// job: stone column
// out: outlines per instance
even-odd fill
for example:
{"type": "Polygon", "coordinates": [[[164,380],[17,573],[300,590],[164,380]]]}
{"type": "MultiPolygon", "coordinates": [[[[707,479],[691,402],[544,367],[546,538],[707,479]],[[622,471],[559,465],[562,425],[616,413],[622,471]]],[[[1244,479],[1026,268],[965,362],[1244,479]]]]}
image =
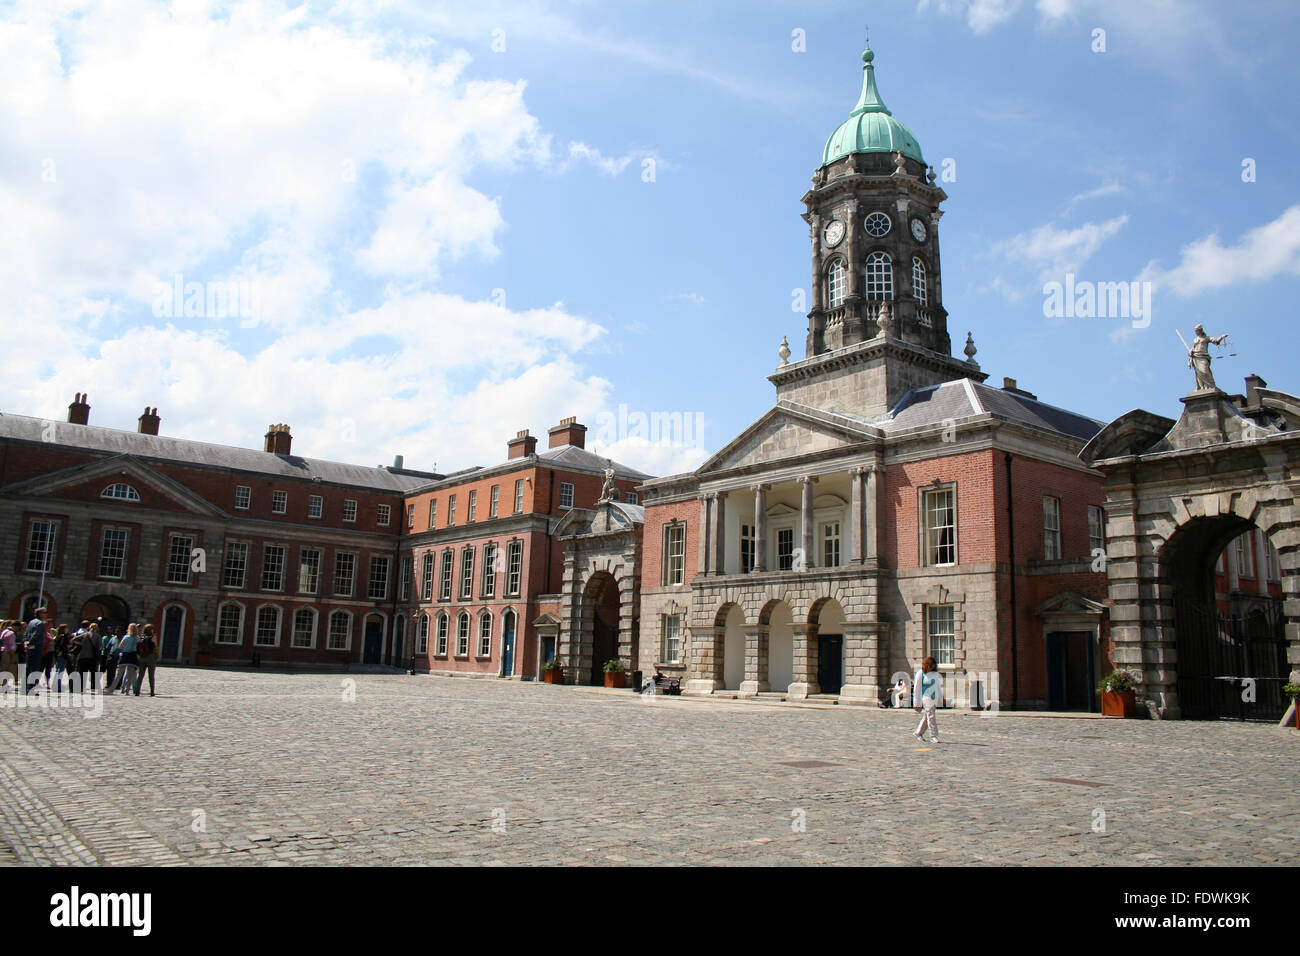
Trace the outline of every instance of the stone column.
{"type": "Polygon", "coordinates": [[[840,691],[840,703],[851,705],[875,705],[882,697],[890,675],[885,673],[889,623],[877,622],[845,623],[843,639],[843,684],[840,691]]]}
{"type": "Polygon", "coordinates": [[[745,625],[745,679],[738,690],[741,696],[752,695],[769,691],[770,687],[768,679],[768,654],[769,628],[763,625],[745,625]]]}
{"type": "Polygon", "coordinates": [[[808,570],[817,566],[815,548],[816,544],[814,518],[814,486],[817,478],[809,476],[802,476],[797,479],[801,487],[801,547],[803,551],[803,567],[808,570]]]}
{"type": "Polygon", "coordinates": [[[723,687],[723,659],[725,635],[725,627],[693,629],[690,659],[690,676],[683,686],[683,695],[697,695],[706,696],[723,687]],[[697,630],[699,639],[694,639],[697,630]]]}
{"type": "Polygon", "coordinates": [[[848,556],[851,563],[861,564],[865,555],[864,542],[864,482],[865,468],[855,467],[850,470],[851,488],[851,504],[848,534],[848,556]]]}
{"type": "Polygon", "coordinates": [[[713,517],[714,533],[714,554],[712,560],[713,573],[720,575],[726,573],[726,507],[726,492],[714,494],[714,513],[713,517]]]}
{"type": "Polygon", "coordinates": [[[757,574],[765,571],[765,563],[767,536],[766,517],[767,504],[766,493],[769,486],[761,483],[751,486],[755,494],[755,502],[754,565],[752,571],[757,574]]]}
{"type": "Polygon", "coordinates": [[[712,495],[705,494],[700,496],[700,517],[698,549],[698,565],[699,573],[703,574],[708,573],[710,569],[712,522],[712,495]]]}
{"type": "Polygon", "coordinates": [[[793,630],[793,681],[788,690],[788,697],[792,699],[801,699],[820,692],[818,681],[818,629],[816,624],[800,625],[796,623],[793,630]]]}
{"type": "Polygon", "coordinates": [[[880,469],[873,464],[867,471],[865,485],[863,534],[865,546],[863,550],[864,560],[871,561],[878,557],[878,528],[880,469]]]}

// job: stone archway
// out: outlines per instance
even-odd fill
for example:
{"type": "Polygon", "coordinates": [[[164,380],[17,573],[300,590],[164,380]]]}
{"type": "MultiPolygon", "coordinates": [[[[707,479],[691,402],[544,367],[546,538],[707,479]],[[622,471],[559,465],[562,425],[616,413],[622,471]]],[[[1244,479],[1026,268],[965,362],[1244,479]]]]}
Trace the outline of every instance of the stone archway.
{"type": "Polygon", "coordinates": [[[577,675],[585,683],[598,686],[603,684],[603,669],[606,662],[618,659],[620,599],[618,583],[610,573],[602,571],[594,574],[589,578],[583,592],[582,612],[580,620],[580,646],[583,650],[581,656],[586,663],[577,675]]]}
{"type": "Polygon", "coordinates": [[[130,620],[130,608],[126,601],[119,596],[102,594],[91,598],[82,606],[79,619],[99,623],[100,634],[109,634],[108,628],[113,628],[123,634],[130,620]]]}

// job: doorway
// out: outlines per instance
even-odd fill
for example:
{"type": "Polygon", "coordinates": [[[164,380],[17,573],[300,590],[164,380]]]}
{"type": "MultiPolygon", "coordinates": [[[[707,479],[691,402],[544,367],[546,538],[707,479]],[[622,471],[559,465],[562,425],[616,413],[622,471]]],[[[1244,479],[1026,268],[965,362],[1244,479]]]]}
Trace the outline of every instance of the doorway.
{"type": "Polygon", "coordinates": [[[173,604],[164,611],[161,656],[161,660],[175,662],[180,660],[183,640],[186,613],[183,607],[173,604]]]}
{"type": "Polygon", "coordinates": [[[381,661],[383,636],[383,619],[377,615],[371,615],[366,619],[365,628],[363,662],[368,665],[378,665],[381,661]]]}
{"type": "Polygon", "coordinates": [[[839,694],[843,683],[843,636],[838,634],[818,634],[818,673],[817,682],[823,694],[839,694]]]}
{"type": "Polygon", "coordinates": [[[1096,712],[1095,689],[1097,681],[1096,643],[1092,632],[1051,632],[1046,635],[1047,706],[1052,711],[1096,712]]]}
{"type": "MultiPolygon", "coordinates": [[[[130,608],[122,598],[112,595],[98,595],[88,600],[81,609],[80,619],[98,623],[101,635],[109,633],[108,628],[116,629],[120,633],[124,633],[130,620],[130,608]]],[[[26,617],[30,619],[30,613],[26,617]]],[[[31,601],[35,601],[34,596],[31,601]]]]}
{"type": "Polygon", "coordinates": [[[516,620],[516,614],[511,610],[507,610],[503,616],[503,638],[502,667],[501,677],[509,677],[513,675],[514,665],[514,655],[516,620]]]}

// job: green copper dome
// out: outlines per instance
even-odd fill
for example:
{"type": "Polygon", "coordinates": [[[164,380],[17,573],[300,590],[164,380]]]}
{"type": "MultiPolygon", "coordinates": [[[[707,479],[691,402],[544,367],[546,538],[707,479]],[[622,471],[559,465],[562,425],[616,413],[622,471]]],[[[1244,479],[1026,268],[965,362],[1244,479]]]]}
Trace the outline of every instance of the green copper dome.
{"type": "Polygon", "coordinates": [[[873,64],[874,54],[868,46],[862,57],[865,64],[862,91],[858,101],[849,118],[830,135],[823,152],[822,167],[854,153],[889,153],[898,152],[921,163],[925,163],[918,140],[906,126],[894,118],[881,99],[876,84],[873,64]]]}

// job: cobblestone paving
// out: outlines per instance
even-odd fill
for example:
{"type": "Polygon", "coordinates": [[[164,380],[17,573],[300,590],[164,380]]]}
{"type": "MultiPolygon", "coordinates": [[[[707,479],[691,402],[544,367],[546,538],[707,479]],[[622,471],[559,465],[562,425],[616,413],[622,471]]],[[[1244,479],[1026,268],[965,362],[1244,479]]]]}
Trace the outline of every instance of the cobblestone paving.
{"type": "Polygon", "coordinates": [[[1093,720],[1004,715],[988,718],[940,711],[941,744],[931,748],[911,738],[912,712],[640,697],[632,693],[512,682],[383,675],[284,674],[172,668],[159,670],[160,697],[107,698],[101,717],[86,720],[81,710],[0,708],[0,864],[819,864],[1297,864],[1300,815],[1293,809],[1300,734],[1266,725],[1093,720]]]}

